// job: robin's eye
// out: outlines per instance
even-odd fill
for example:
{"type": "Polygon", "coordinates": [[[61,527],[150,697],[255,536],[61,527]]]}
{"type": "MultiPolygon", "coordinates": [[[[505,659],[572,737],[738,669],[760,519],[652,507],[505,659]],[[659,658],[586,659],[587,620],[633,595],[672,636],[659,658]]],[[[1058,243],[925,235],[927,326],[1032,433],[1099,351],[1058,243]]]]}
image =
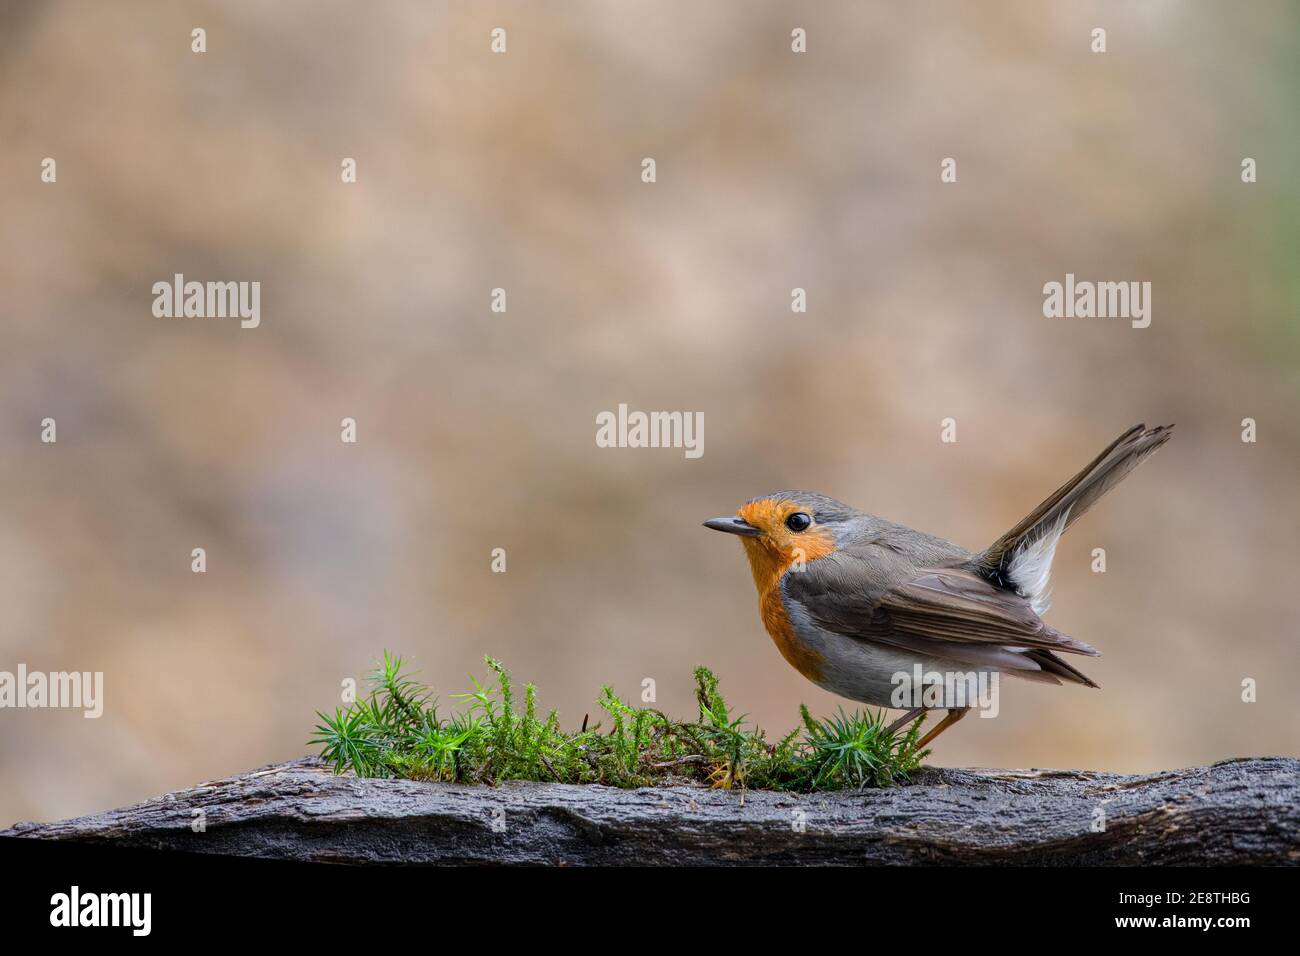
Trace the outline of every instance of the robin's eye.
{"type": "Polygon", "coordinates": [[[793,532],[801,532],[805,530],[812,524],[812,520],[811,516],[803,512],[795,512],[786,519],[786,526],[793,532]]]}

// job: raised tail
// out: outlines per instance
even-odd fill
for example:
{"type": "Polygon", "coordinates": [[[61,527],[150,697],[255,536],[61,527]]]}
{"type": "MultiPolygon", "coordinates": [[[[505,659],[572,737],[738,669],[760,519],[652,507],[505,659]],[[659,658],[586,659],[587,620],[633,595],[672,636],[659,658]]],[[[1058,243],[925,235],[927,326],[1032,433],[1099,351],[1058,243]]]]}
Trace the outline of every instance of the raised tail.
{"type": "Polygon", "coordinates": [[[1139,423],[1123,433],[1087,466],[1044,501],[1025,518],[988,548],[974,557],[969,564],[971,568],[1029,599],[1035,611],[1041,615],[1047,608],[1048,579],[1056,545],[1061,535],[1099,499],[1172,436],[1172,425],[1151,428],[1139,423]]]}

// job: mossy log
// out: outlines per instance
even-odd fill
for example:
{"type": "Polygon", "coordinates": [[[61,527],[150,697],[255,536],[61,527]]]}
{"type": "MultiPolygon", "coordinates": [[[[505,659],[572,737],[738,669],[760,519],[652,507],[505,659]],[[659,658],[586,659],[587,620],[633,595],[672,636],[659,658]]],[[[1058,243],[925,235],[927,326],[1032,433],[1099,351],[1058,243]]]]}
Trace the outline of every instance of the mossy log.
{"type": "Polygon", "coordinates": [[[127,808],[55,823],[21,823],[0,835],[256,857],[362,864],[680,864],[693,865],[832,864],[1231,865],[1300,863],[1300,759],[1240,758],[1205,767],[1131,776],[1071,770],[923,769],[908,786],[804,795],[685,787],[622,789],[514,781],[494,787],[336,776],[318,760],[309,758],[220,779],[127,808]]]}

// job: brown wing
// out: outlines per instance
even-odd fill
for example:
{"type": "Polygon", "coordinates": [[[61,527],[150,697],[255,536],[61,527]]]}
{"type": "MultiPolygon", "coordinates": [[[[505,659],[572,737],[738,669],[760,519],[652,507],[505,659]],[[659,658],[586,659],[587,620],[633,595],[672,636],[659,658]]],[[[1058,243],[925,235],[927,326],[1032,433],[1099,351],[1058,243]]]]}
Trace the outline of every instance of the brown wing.
{"type": "Polygon", "coordinates": [[[922,654],[1011,671],[1055,683],[1054,674],[1068,680],[1087,679],[1055,658],[1053,651],[1097,656],[1097,650],[1046,625],[1023,597],[1000,588],[974,572],[959,568],[907,569],[890,560],[888,555],[839,554],[808,563],[803,571],[788,573],[781,581],[788,597],[797,600],[817,625],[834,633],[922,654]]]}
{"type": "Polygon", "coordinates": [[[1095,649],[1052,628],[1040,619],[1025,598],[996,586],[981,576],[963,569],[920,570],[917,576],[884,594],[878,607],[891,619],[896,631],[921,637],[957,642],[979,642],[1099,656],[1095,649]]]}

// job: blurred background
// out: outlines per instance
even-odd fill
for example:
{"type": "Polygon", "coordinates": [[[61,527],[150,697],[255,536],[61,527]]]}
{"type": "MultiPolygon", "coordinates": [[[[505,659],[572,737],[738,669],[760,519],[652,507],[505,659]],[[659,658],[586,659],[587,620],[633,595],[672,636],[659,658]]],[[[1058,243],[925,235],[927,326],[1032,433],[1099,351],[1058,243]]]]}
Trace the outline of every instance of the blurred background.
{"type": "Polygon", "coordinates": [[[976,549],[992,541],[1132,422],[1178,423],[1176,438],[1073,529],[1057,552],[1051,624],[1103,650],[1085,669],[1102,690],[1005,682],[1000,719],[966,722],[940,740],[933,763],[1142,771],[1298,751],[1300,462],[1300,17],[1295,4],[1141,3],[627,3],[99,3],[86,0],[0,6],[0,669],[104,671],[104,717],[57,710],[0,710],[0,824],[92,812],[305,753],[317,710],[336,706],[344,677],[362,678],[385,648],[406,656],[446,702],[493,654],[576,726],[605,682],[633,700],[652,677],[662,709],[692,716],[691,668],[710,664],[735,707],[776,735],[794,726],[800,701],[823,714],[842,703],[793,672],[765,635],[740,545],[699,525],[756,494],[810,488],[976,549]],[[151,285],[180,271],[189,279],[261,281],[261,322],[153,318],[151,285]],[[1153,323],[1042,317],[1044,282],[1079,279],[1152,282],[1153,323]],[[595,415],[618,407],[704,412],[704,451],[597,448],[595,415]],[[958,159],[958,183],[939,183],[942,158],[958,159]],[[489,52],[492,28],[507,29],[507,54],[489,52]],[[357,419],[357,444],[340,442],[341,418],[357,419]],[[807,289],[808,313],[791,314],[792,288],[807,289]],[[1242,157],[1258,161],[1258,183],[1241,183],[1242,157]],[[40,182],[42,158],[57,159],[57,184],[40,182]],[[44,417],[57,419],[57,444],[39,442],[44,417]],[[190,52],[192,28],[206,28],[208,53],[190,52]],[[357,159],[358,183],[341,183],[342,158],[357,159]],[[792,28],[807,30],[808,53],[790,52],[792,28]],[[1258,443],[1241,442],[1242,418],[1258,420],[1258,443]],[[656,158],[658,182],[641,183],[642,157],[656,158]],[[1108,53],[1089,52],[1095,26],[1106,28],[1108,53]],[[207,549],[208,572],[191,573],[192,548],[207,549]],[[1095,547],[1107,549],[1107,574],[1089,571],[1095,547]],[[1258,680],[1258,702],[1241,702],[1242,679],[1258,680]],[[489,311],[495,287],[507,289],[507,313],[489,311]],[[957,420],[957,443],[939,441],[945,417],[957,420]],[[490,572],[495,547],[507,549],[507,573],[490,572]]]}

